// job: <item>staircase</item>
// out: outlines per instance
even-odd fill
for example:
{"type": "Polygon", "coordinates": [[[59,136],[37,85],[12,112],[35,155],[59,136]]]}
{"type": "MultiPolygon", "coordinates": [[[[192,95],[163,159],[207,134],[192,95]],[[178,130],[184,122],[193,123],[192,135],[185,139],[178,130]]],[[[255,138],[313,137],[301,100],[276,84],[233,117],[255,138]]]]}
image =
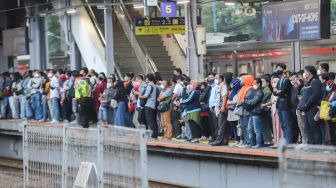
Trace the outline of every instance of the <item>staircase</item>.
{"type": "MultiPolygon", "coordinates": [[[[168,79],[170,80],[173,74],[174,67],[173,62],[168,54],[164,45],[164,43],[159,35],[152,35],[148,36],[137,36],[137,40],[144,46],[149,54],[152,58],[155,63],[155,64],[163,79],[168,79]]],[[[134,22],[136,18],[144,17],[139,13],[139,12],[130,5],[126,6],[127,10],[134,22]]]]}

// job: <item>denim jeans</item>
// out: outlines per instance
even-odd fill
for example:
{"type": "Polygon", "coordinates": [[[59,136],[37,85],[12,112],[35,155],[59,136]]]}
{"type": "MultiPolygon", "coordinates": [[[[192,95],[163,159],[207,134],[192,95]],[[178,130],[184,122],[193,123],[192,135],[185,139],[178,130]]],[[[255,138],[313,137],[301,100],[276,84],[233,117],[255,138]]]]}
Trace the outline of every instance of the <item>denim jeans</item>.
{"type": "Polygon", "coordinates": [[[280,121],[281,127],[283,131],[284,137],[286,140],[287,144],[293,143],[292,142],[292,111],[290,110],[278,110],[279,119],[280,121]]]}
{"type": "Polygon", "coordinates": [[[31,98],[32,100],[32,108],[34,112],[35,116],[35,120],[41,120],[43,116],[42,111],[42,107],[41,103],[42,99],[41,95],[38,91],[37,93],[33,94],[31,98]]]}
{"type": "Polygon", "coordinates": [[[1,118],[7,118],[6,116],[7,114],[9,102],[9,97],[3,97],[2,101],[1,102],[1,118]]]}
{"type": "Polygon", "coordinates": [[[240,140],[244,141],[244,143],[248,143],[248,137],[247,130],[249,122],[249,115],[244,115],[240,116],[240,125],[241,131],[240,140]]]}
{"type": "Polygon", "coordinates": [[[19,119],[20,117],[20,105],[19,98],[16,97],[16,96],[13,96],[9,97],[9,103],[12,114],[12,118],[15,119],[19,119]]]}
{"type": "Polygon", "coordinates": [[[42,99],[43,119],[45,121],[50,120],[51,118],[49,107],[48,102],[47,96],[43,96],[42,99]]]}
{"type": "Polygon", "coordinates": [[[33,114],[30,102],[28,101],[26,96],[20,96],[20,118],[23,119],[25,118],[28,119],[32,118],[33,114]]]}
{"type": "Polygon", "coordinates": [[[54,115],[54,119],[55,121],[59,121],[60,117],[60,111],[59,102],[59,98],[55,97],[51,98],[51,99],[53,107],[54,115]]]}
{"type": "Polygon", "coordinates": [[[105,107],[100,106],[99,109],[98,116],[98,120],[107,121],[107,108],[105,107]]]}
{"type": "Polygon", "coordinates": [[[263,124],[262,117],[259,115],[251,115],[249,121],[248,129],[249,139],[250,143],[249,144],[253,145],[251,146],[261,147],[264,145],[263,140],[263,124]]]}

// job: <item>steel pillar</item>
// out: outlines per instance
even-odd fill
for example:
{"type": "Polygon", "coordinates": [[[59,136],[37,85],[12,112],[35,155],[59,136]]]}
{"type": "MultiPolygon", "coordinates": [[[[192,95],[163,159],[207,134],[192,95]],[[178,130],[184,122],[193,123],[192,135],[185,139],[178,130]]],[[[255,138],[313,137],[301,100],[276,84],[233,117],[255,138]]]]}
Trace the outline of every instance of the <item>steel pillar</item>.
{"type": "Polygon", "coordinates": [[[292,42],[292,63],[288,66],[289,70],[299,71],[300,70],[303,68],[301,64],[301,46],[300,41],[294,41],[296,42],[292,42]]]}
{"type": "Polygon", "coordinates": [[[114,68],[115,64],[114,51],[113,30],[113,13],[112,6],[106,6],[105,10],[104,11],[104,16],[105,34],[106,43],[105,50],[105,54],[106,68],[107,74],[111,74],[115,72],[114,68]]]}

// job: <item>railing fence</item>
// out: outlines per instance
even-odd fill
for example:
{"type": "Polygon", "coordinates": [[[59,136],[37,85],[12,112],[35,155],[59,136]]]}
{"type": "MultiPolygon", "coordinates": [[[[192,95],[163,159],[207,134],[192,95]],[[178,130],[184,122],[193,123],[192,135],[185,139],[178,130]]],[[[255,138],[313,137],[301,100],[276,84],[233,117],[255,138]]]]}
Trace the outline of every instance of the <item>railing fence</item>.
{"type": "Polygon", "coordinates": [[[107,188],[112,187],[132,188],[139,187],[143,188],[148,187],[147,168],[147,159],[146,134],[144,130],[132,129],[117,127],[104,127],[100,126],[96,129],[87,129],[64,126],[60,127],[54,126],[36,126],[30,125],[24,127],[24,137],[23,141],[24,149],[24,183],[25,187],[59,187],[64,188],[69,187],[73,187],[81,164],[82,162],[93,163],[97,170],[98,182],[88,182],[86,184],[97,185],[93,187],[107,188]]]}

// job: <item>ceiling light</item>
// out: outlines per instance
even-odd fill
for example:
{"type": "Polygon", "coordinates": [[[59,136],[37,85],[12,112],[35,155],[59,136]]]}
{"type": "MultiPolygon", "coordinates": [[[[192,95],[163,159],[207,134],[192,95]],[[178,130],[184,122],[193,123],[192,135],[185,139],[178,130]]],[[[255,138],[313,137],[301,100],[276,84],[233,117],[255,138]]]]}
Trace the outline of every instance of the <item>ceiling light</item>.
{"type": "Polygon", "coordinates": [[[225,2],[224,4],[227,6],[235,6],[235,3],[233,2],[225,2]]]}
{"type": "Polygon", "coordinates": [[[133,8],[135,9],[139,9],[144,8],[144,5],[140,4],[134,4],[133,8]]]}
{"type": "Polygon", "coordinates": [[[67,9],[66,12],[68,14],[73,14],[77,12],[75,8],[69,8],[71,9],[67,9]]]}
{"type": "Polygon", "coordinates": [[[177,4],[185,4],[189,3],[189,0],[184,0],[180,1],[177,1],[177,4]]]}

